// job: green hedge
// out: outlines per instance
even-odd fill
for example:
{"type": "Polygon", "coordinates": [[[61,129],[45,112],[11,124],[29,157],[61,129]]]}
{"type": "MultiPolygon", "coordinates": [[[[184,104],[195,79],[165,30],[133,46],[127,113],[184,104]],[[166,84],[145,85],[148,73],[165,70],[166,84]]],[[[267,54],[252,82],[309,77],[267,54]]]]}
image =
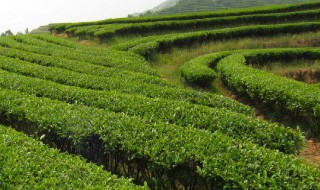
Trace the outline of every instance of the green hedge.
{"type": "Polygon", "coordinates": [[[130,42],[126,44],[120,44],[119,46],[115,46],[114,49],[121,48],[123,51],[125,45],[129,48],[128,51],[147,57],[151,55],[156,52],[162,51],[166,51],[174,47],[182,47],[194,44],[201,43],[223,39],[230,39],[247,37],[260,36],[272,36],[285,33],[298,33],[305,32],[316,31],[320,29],[320,22],[307,22],[305,23],[284,24],[268,25],[245,26],[243,27],[229,28],[218,30],[178,34],[176,35],[167,35],[156,38],[158,39],[152,38],[147,40],[151,40],[143,43],[138,43],[140,40],[130,42]],[[132,47],[131,43],[136,45],[132,47]]]}
{"type": "Polygon", "coordinates": [[[145,186],[145,188],[133,185],[129,179],[119,178],[104,170],[100,167],[90,163],[86,163],[86,161],[77,156],[72,156],[65,153],[60,153],[55,149],[51,149],[41,143],[34,140],[33,139],[10,128],[6,127],[0,125],[0,188],[3,189],[102,189],[125,189],[147,189],[145,186]]]}
{"type": "Polygon", "coordinates": [[[85,36],[96,37],[103,41],[104,40],[111,38],[115,36],[132,35],[136,34],[140,35],[145,34],[152,34],[162,32],[178,31],[183,30],[198,30],[203,29],[207,30],[214,27],[242,25],[276,23],[292,22],[305,21],[313,21],[319,19],[320,13],[318,10],[312,10],[310,11],[302,11],[286,13],[261,14],[253,15],[238,16],[214,18],[198,19],[183,21],[167,21],[147,23],[125,24],[115,24],[103,26],[104,25],[95,26],[79,27],[71,28],[65,31],[70,35],[80,36],[85,36]]]}
{"type": "MultiPolygon", "coordinates": [[[[320,104],[320,89],[311,85],[300,82],[263,71],[245,66],[246,61],[245,56],[240,54],[235,54],[225,58],[218,63],[217,68],[220,71],[224,81],[236,91],[239,93],[243,93],[249,95],[251,99],[259,101],[268,106],[272,109],[291,116],[292,117],[302,117],[308,120],[312,124],[307,128],[314,133],[319,133],[319,122],[320,116],[318,113],[317,108],[320,104]]],[[[317,53],[319,57],[319,52],[317,52],[317,53]]]]}
{"type": "Polygon", "coordinates": [[[57,57],[89,63],[101,66],[111,67],[115,67],[133,71],[135,72],[139,72],[155,76],[159,75],[156,70],[151,68],[147,62],[140,56],[131,53],[116,51],[107,50],[106,52],[96,51],[95,48],[90,49],[88,48],[68,48],[31,37],[28,35],[24,35],[20,36],[8,37],[0,38],[0,46],[21,50],[34,53],[57,57]]]}
{"type": "Polygon", "coordinates": [[[313,86],[320,87],[320,83],[317,83],[312,85],[315,85],[313,86]]]}
{"type": "Polygon", "coordinates": [[[215,0],[217,1],[200,0],[194,1],[196,0],[183,0],[185,1],[180,1],[175,4],[175,5],[156,12],[156,14],[161,14],[159,15],[168,14],[185,13],[189,12],[209,11],[213,11],[225,9],[231,9],[238,8],[251,7],[264,5],[281,4],[289,4],[296,3],[309,2],[313,0],[274,0],[270,1],[260,0],[236,0],[238,1],[230,0],[215,0]]]}
{"type": "Polygon", "coordinates": [[[217,72],[211,68],[218,60],[226,56],[232,54],[229,52],[218,52],[220,53],[211,54],[198,57],[191,60],[184,64],[180,67],[180,75],[182,79],[185,82],[190,85],[195,86],[205,87],[209,87],[215,79],[219,76],[217,72]]]}
{"type": "MultiPolygon", "coordinates": [[[[232,54],[240,54],[245,56],[247,63],[255,65],[256,64],[260,65],[267,64],[273,61],[282,60],[307,59],[320,59],[320,53],[318,48],[273,48],[271,49],[260,49],[240,50],[219,52],[203,56],[201,56],[190,61],[181,67],[181,75],[189,84],[203,86],[203,84],[211,84],[215,78],[218,75],[214,69],[220,60],[232,54]]],[[[276,95],[274,91],[274,96],[281,98],[278,100],[274,97],[272,103],[263,98],[260,102],[268,103],[268,105],[272,104],[281,105],[281,112],[289,112],[292,118],[299,116],[309,120],[312,126],[317,126],[319,115],[315,110],[316,104],[309,101],[318,101],[317,91],[312,90],[307,93],[303,92],[310,88],[315,89],[316,85],[308,85],[294,81],[281,77],[281,80],[277,76],[276,82],[285,81],[289,84],[284,83],[283,85],[293,85],[292,90],[301,91],[294,100],[283,93],[281,89],[285,87],[280,87],[281,94],[276,95]],[[284,105],[289,100],[295,106],[284,105]],[[308,96],[305,94],[311,94],[311,98],[302,98],[308,96]],[[283,101],[281,104],[276,101],[283,101]],[[288,100],[280,100],[284,98],[288,100]]],[[[238,92],[247,93],[244,88],[238,92]]],[[[273,93],[273,89],[270,88],[270,93],[273,93]]],[[[288,93],[293,93],[292,91],[288,91],[288,93]]],[[[299,93],[297,91],[293,94],[299,93]]],[[[263,97],[259,97],[259,99],[263,97]]]]}
{"type": "Polygon", "coordinates": [[[0,86],[4,88],[15,90],[38,96],[42,96],[67,102],[68,103],[78,103],[119,113],[120,112],[125,113],[131,116],[137,116],[141,117],[149,123],[154,123],[163,122],[177,125],[185,127],[190,126],[197,128],[205,129],[213,132],[218,131],[232,137],[255,143],[268,148],[277,149],[283,152],[292,153],[299,151],[303,144],[300,133],[278,125],[269,123],[228,110],[222,105],[215,105],[220,109],[186,103],[181,101],[172,101],[160,99],[152,99],[139,96],[121,94],[114,92],[107,92],[95,91],[61,85],[47,81],[26,77],[16,74],[6,72],[0,70],[0,86]]]}
{"type": "Polygon", "coordinates": [[[142,95],[153,98],[160,98],[170,100],[179,100],[215,107],[217,105],[222,106],[222,105],[235,111],[247,114],[252,114],[252,109],[229,99],[228,98],[210,93],[203,93],[185,89],[173,88],[159,86],[148,84],[143,84],[128,80],[124,77],[123,80],[116,79],[108,80],[108,78],[91,75],[83,74],[63,69],[42,66],[16,59],[0,56],[0,68],[4,70],[38,78],[49,80],[62,84],[73,86],[77,86],[83,88],[108,91],[111,90],[122,93],[142,95]]]}
{"type": "Polygon", "coordinates": [[[94,75],[103,77],[107,80],[115,79],[122,80],[133,81],[139,83],[152,84],[152,85],[172,87],[172,85],[158,77],[148,75],[143,73],[130,71],[131,70],[126,70],[126,66],[118,67],[106,67],[80,61],[65,59],[61,57],[52,56],[33,53],[15,49],[11,48],[5,48],[0,46],[0,55],[13,58],[17,58],[21,60],[30,62],[44,66],[62,68],[68,70],[90,75],[94,75]]]}
{"type": "Polygon", "coordinates": [[[316,9],[320,7],[320,2],[313,2],[311,3],[294,4],[284,5],[273,5],[269,6],[255,7],[243,9],[238,9],[228,10],[209,12],[191,13],[166,16],[141,17],[135,18],[126,18],[110,19],[92,22],[70,23],[63,23],[54,25],[49,29],[53,32],[61,33],[70,28],[82,26],[99,25],[113,24],[130,23],[156,22],[159,21],[182,20],[187,20],[209,18],[221,17],[232,16],[239,16],[244,15],[276,13],[297,11],[301,10],[316,9]]]}
{"type": "Polygon", "coordinates": [[[139,170],[137,174],[134,170],[129,170],[128,174],[139,179],[139,174],[149,174],[141,178],[147,180],[151,187],[157,187],[168,188],[168,184],[177,182],[179,187],[189,183],[182,180],[185,175],[191,184],[196,180],[203,179],[205,184],[211,188],[226,189],[265,189],[269,188],[278,189],[319,189],[319,171],[310,166],[304,164],[290,156],[249,143],[230,138],[218,132],[214,133],[189,127],[182,127],[165,124],[159,126],[155,125],[144,124],[140,119],[122,114],[118,114],[79,105],[74,105],[23,94],[8,90],[0,89],[0,114],[9,121],[27,121],[34,131],[43,134],[54,133],[60,138],[65,138],[73,142],[73,146],[81,152],[88,151],[86,155],[95,156],[91,148],[98,147],[103,143],[103,152],[108,155],[104,164],[115,171],[119,171],[119,168],[131,168],[138,165],[139,170]],[[178,175],[182,171],[184,175],[178,175]],[[123,167],[122,163],[127,163],[123,167]]]}
{"type": "Polygon", "coordinates": [[[266,64],[272,61],[276,61],[280,59],[288,60],[304,58],[307,59],[316,59],[320,58],[320,52],[315,48],[271,48],[269,49],[247,49],[243,50],[223,51],[198,57],[191,60],[181,66],[180,70],[180,74],[182,78],[187,84],[195,86],[206,87],[212,84],[212,83],[217,76],[219,76],[214,69],[219,60],[229,55],[237,53],[245,55],[248,60],[251,64],[266,64]]]}
{"type": "Polygon", "coordinates": [[[63,46],[76,49],[81,48],[79,49],[93,50],[96,52],[106,53],[104,52],[107,50],[100,48],[94,48],[86,46],[80,45],[82,44],[71,42],[73,41],[68,40],[58,37],[52,35],[44,34],[39,34],[33,35],[29,34],[28,36],[34,38],[42,40],[46,42],[63,46]]]}
{"type": "Polygon", "coordinates": [[[245,55],[248,60],[251,64],[266,64],[272,61],[276,61],[280,59],[285,60],[297,59],[301,58],[310,59],[316,59],[320,58],[320,53],[317,48],[272,48],[268,49],[254,49],[244,50],[224,51],[206,55],[197,57],[193,59],[181,66],[180,71],[183,80],[187,83],[191,85],[198,86],[207,86],[211,84],[218,75],[214,69],[219,60],[225,57],[236,53],[245,55]]]}

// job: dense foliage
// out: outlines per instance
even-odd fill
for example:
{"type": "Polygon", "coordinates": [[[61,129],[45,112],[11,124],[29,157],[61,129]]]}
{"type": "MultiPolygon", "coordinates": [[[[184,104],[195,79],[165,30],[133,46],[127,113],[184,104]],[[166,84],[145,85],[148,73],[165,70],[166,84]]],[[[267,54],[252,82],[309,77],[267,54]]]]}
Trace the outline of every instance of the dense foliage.
{"type": "Polygon", "coordinates": [[[205,106],[195,105],[180,101],[172,101],[161,99],[152,99],[139,96],[128,95],[112,92],[95,91],[61,85],[43,80],[39,80],[32,78],[6,72],[0,71],[1,80],[0,85],[5,88],[12,89],[40,96],[48,97],[52,99],[56,99],[70,103],[81,103],[85,105],[99,108],[116,112],[122,112],[132,116],[140,116],[145,119],[148,123],[161,123],[165,122],[186,127],[190,125],[199,128],[206,129],[213,132],[219,131],[233,137],[256,143],[271,148],[278,149],[287,153],[293,153],[300,149],[303,143],[300,134],[284,127],[254,119],[245,115],[232,112],[222,105],[216,105],[217,108],[210,108],[205,106]]]}
{"type": "Polygon", "coordinates": [[[252,7],[264,5],[280,4],[291,3],[296,3],[307,2],[304,0],[273,0],[269,1],[259,0],[251,1],[253,0],[236,0],[238,1],[230,0],[218,0],[214,1],[206,0],[179,0],[178,3],[171,7],[166,8],[156,13],[161,14],[173,14],[180,13],[193,12],[206,11],[210,11],[224,9],[242,8],[247,7],[252,7]]]}
{"type": "MultiPolygon", "coordinates": [[[[177,181],[181,177],[181,182],[192,187],[189,180],[191,176],[187,175],[187,179],[183,179],[183,176],[179,176],[179,167],[183,172],[198,173],[194,178],[204,177],[208,183],[219,188],[225,187],[240,188],[276,187],[289,188],[318,188],[319,183],[313,178],[319,175],[318,171],[298,161],[293,161],[291,156],[285,155],[277,151],[269,150],[251,143],[233,139],[218,132],[212,133],[208,131],[187,127],[183,128],[166,124],[146,124],[141,119],[98,109],[79,105],[72,105],[65,103],[23,94],[9,90],[1,89],[0,93],[1,111],[8,122],[18,120],[27,122],[33,130],[39,134],[54,134],[60,141],[60,146],[68,146],[66,139],[72,142],[72,149],[94,160],[102,159],[104,165],[108,165],[112,172],[118,172],[122,166],[130,168],[138,164],[143,173],[142,179],[151,182],[146,174],[152,172],[150,177],[162,181],[161,185],[165,185],[167,180],[171,180],[170,173],[177,177],[177,181]],[[98,154],[90,154],[94,147],[102,147],[105,160],[100,158],[98,154]],[[258,179],[252,176],[266,176],[258,179]],[[162,173],[166,178],[158,177],[162,173]],[[285,182],[279,184],[280,179],[285,182]],[[143,159],[144,163],[140,163],[143,159]]],[[[138,178],[140,174],[128,169],[127,175],[138,178]]]]}
{"type": "Polygon", "coordinates": [[[210,41],[217,41],[221,39],[233,39],[246,37],[259,36],[273,36],[278,35],[284,33],[288,33],[293,34],[305,32],[316,31],[320,28],[320,22],[305,22],[303,23],[277,24],[273,25],[265,25],[245,26],[232,28],[228,28],[217,30],[194,32],[185,33],[177,34],[172,34],[160,36],[160,37],[154,36],[142,38],[117,45],[112,47],[112,49],[119,50],[124,50],[135,53],[141,55],[145,57],[149,57],[153,54],[157,52],[166,51],[175,47],[183,47],[188,46],[199,43],[204,43],[210,41]]]}
{"type": "Polygon", "coordinates": [[[50,30],[56,32],[60,33],[66,30],[74,27],[96,25],[116,24],[127,23],[131,23],[154,22],[158,21],[181,20],[187,20],[209,18],[220,17],[233,16],[237,16],[253,14],[274,13],[290,12],[302,10],[315,9],[320,6],[320,2],[314,2],[310,3],[293,4],[283,5],[273,5],[267,6],[257,7],[242,9],[235,9],[225,10],[210,12],[189,13],[172,15],[160,16],[145,17],[131,18],[126,18],[110,19],[98,21],[91,22],[73,23],[65,23],[53,25],[50,30]]]}
{"type": "Polygon", "coordinates": [[[314,133],[319,133],[318,123],[320,116],[316,110],[320,103],[320,89],[316,87],[290,79],[279,76],[256,69],[245,66],[246,61],[244,55],[236,55],[238,54],[227,57],[219,62],[217,68],[221,73],[225,81],[238,92],[248,94],[252,99],[260,101],[276,110],[281,113],[289,112],[292,117],[296,117],[301,116],[311,121],[310,130],[314,133]]]}
{"type": "Polygon", "coordinates": [[[320,51],[316,48],[278,48],[276,49],[269,49],[243,50],[220,52],[199,57],[185,64],[181,69],[181,73],[185,80],[192,84],[201,86],[210,84],[219,75],[211,68],[216,68],[221,74],[225,82],[237,92],[248,95],[253,101],[257,101],[266,105],[272,110],[276,110],[280,113],[289,115],[293,118],[298,117],[302,117],[309,121],[309,130],[315,133],[319,133],[318,124],[320,116],[316,109],[320,103],[319,88],[289,79],[278,76],[245,66],[246,63],[254,65],[257,64],[267,64],[271,61],[278,60],[311,59],[320,59],[320,51]],[[224,58],[234,54],[235,58],[224,58]],[[239,55],[245,56],[242,59],[239,55]],[[222,58],[224,61],[219,62],[222,58]]]}
{"type": "Polygon", "coordinates": [[[181,20],[149,22],[144,23],[122,24],[93,25],[82,27],[84,26],[70,28],[65,32],[70,35],[75,36],[79,36],[80,38],[89,37],[92,39],[97,38],[101,40],[107,40],[111,38],[116,36],[133,35],[142,35],[153,34],[159,32],[163,32],[182,31],[191,30],[193,31],[215,29],[219,27],[225,27],[238,26],[242,24],[250,25],[255,24],[282,23],[290,21],[296,22],[301,21],[310,21],[315,20],[320,17],[320,12],[317,10],[310,10],[306,11],[301,11],[285,13],[276,13],[258,14],[238,16],[233,16],[213,18],[196,19],[188,20],[181,20]]]}
{"type": "Polygon", "coordinates": [[[309,85],[259,70],[255,65],[266,65],[273,61],[303,59],[315,60],[320,58],[319,48],[296,48],[254,49],[214,52],[194,59],[181,66],[181,77],[188,85],[206,87],[207,92],[177,86],[162,78],[150,62],[155,54],[167,52],[175,48],[196,47],[209,42],[218,42],[233,39],[277,36],[320,31],[319,2],[288,5],[278,5],[254,8],[164,16],[114,19],[92,22],[56,24],[50,29],[55,33],[65,32],[69,35],[116,44],[107,48],[96,48],[84,46],[65,39],[49,35],[21,35],[0,38],[0,123],[12,127],[64,152],[75,154],[104,167],[105,171],[93,164],[86,164],[83,159],[53,150],[7,127],[0,126],[0,165],[0,188],[9,189],[13,187],[40,188],[61,188],[108,189],[145,188],[131,184],[130,180],[113,176],[108,172],[132,178],[134,183],[154,189],[320,189],[320,170],[296,158],[305,144],[304,131],[277,123],[256,118],[257,110],[210,90],[213,82],[223,85],[238,96],[249,99],[251,103],[258,103],[280,116],[286,115],[304,122],[312,133],[319,134],[320,104],[320,89],[318,84],[309,85]]]}
{"type": "Polygon", "coordinates": [[[86,163],[82,158],[62,153],[55,149],[51,149],[46,146],[27,136],[7,127],[0,126],[0,188],[3,189],[115,189],[144,189],[144,188],[133,185],[129,180],[117,177],[105,171],[100,167],[93,164],[86,163]]]}

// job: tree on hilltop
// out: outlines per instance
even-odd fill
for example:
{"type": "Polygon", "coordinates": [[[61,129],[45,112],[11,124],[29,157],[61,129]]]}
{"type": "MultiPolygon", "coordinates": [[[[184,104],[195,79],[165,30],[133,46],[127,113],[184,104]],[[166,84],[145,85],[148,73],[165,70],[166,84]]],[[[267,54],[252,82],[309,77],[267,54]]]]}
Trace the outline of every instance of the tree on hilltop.
{"type": "Polygon", "coordinates": [[[6,31],[1,33],[1,36],[10,36],[14,35],[11,31],[10,29],[6,31]]]}

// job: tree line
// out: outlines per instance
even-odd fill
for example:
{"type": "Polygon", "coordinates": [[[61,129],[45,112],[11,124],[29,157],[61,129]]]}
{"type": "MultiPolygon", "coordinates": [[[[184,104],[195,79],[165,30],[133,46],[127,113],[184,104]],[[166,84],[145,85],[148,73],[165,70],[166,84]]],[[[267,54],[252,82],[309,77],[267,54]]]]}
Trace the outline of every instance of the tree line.
{"type": "MultiPolygon", "coordinates": [[[[1,36],[12,36],[15,34],[9,29],[7,30],[6,31],[1,33],[1,36]]],[[[29,30],[30,29],[26,28],[24,33],[22,32],[17,32],[17,34],[16,35],[29,34],[29,30]]]]}

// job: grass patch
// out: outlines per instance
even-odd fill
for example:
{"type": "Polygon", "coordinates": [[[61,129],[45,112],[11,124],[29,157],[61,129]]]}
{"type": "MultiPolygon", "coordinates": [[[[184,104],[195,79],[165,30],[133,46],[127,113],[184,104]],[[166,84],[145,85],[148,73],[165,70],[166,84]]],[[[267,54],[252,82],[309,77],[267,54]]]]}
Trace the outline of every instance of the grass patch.
{"type": "Polygon", "coordinates": [[[183,83],[180,79],[180,66],[190,60],[199,56],[207,54],[221,51],[225,51],[243,49],[275,48],[276,47],[315,47],[319,46],[320,42],[320,32],[307,32],[309,33],[280,35],[272,37],[264,37],[248,38],[227,40],[223,40],[214,42],[210,42],[203,44],[196,44],[192,46],[183,48],[174,48],[168,52],[164,52],[153,55],[151,61],[154,66],[160,73],[162,77],[166,79],[179,86],[183,86],[183,83]]]}
{"type": "Polygon", "coordinates": [[[320,60],[295,60],[290,62],[282,61],[274,62],[257,68],[279,75],[303,82],[311,84],[318,83],[320,82],[320,60]]]}

